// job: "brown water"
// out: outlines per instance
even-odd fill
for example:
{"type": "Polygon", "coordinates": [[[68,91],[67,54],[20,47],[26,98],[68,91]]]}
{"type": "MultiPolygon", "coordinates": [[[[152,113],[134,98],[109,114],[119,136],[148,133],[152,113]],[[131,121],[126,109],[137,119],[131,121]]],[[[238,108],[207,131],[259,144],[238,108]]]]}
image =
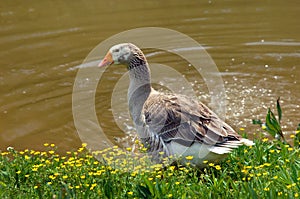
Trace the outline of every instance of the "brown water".
{"type": "MultiPolygon", "coordinates": [[[[291,134],[300,121],[300,22],[300,8],[297,1],[261,1],[257,0],[249,2],[241,1],[192,1],[188,3],[184,1],[101,1],[32,1],[2,1],[0,9],[0,89],[0,151],[11,145],[18,149],[32,148],[41,150],[43,143],[55,143],[62,151],[74,149],[81,144],[74,125],[72,113],[72,91],[77,69],[89,52],[100,42],[113,35],[129,29],[151,26],[169,28],[187,34],[205,47],[217,65],[222,75],[227,93],[227,121],[236,129],[243,127],[250,133],[257,132],[259,127],[251,124],[252,119],[264,118],[268,107],[274,107],[277,97],[281,97],[284,131],[291,134]]],[[[111,76],[107,78],[105,87],[98,88],[96,98],[97,114],[106,134],[113,140],[124,135],[113,120],[110,107],[110,94],[115,82],[126,70],[113,67],[111,76]]],[[[147,51],[149,60],[173,66],[186,75],[196,89],[200,99],[207,103],[209,99],[204,82],[195,80],[192,72],[187,72],[187,64],[180,58],[166,53],[148,54],[155,51],[147,51]]],[[[120,116],[120,121],[129,131],[133,131],[130,122],[120,116]]]]}

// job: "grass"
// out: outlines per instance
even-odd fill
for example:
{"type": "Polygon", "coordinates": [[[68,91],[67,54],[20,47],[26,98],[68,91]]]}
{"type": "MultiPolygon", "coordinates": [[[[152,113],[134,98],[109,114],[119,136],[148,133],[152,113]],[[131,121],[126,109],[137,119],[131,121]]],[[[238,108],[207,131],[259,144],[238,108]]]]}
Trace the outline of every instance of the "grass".
{"type": "MultiPolygon", "coordinates": [[[[277,119],[272,111],[268,109],[265,124],[258,119],[252,122],[258,124],[267,132],[276,139],[272,140],[262,137],[254,141],[255,145],[251,147],[243,146],[235,150],[223,161],[218,164],[205,161],[207,168],[200,170],[187,166],[164,166],[160,164],[151,164],[146,156],[136,156],[131,153],[132,149],[128,147],[125,151],[115,146],[102,151],[92,152],[87,151],[85,143],[76,151],[60,155],[56,153],[56,146],[52,144],[44,144],[45,151],[36,151],[27,149],[23,151],[17,151],[10,147],[5,151],[0,152],[0,198],[7,198],[139,198],[296,198],[300,197],[300,123],[294,134],[289,135],[293,145],[287,144],[282,132],[280,123],[281,119],[281,109],[278,98],[277,103],[277,119]]],[[[140,153],[144,153],[146,149],[137,143],[140,153]]],[[[186,156],[187,161],[192,160],[192,156],[186,156]]],[[[240,128],[240,133],[245,134],[244,129],[240,128]]]]}
{"type": "MultiPolygon", "coordinates": [[[[298,198],[300,193],[300,153],[298,147],[293,147],[278,140],[270,141],[265,137],[260,140],[255,140],[256,145],[252,147],[243,146],[237,149],[219,164],[207,163],[208,167],[202,170],[189,167],[179,167],[171,166],[164,168],[161,164],[150,165],[145,158],[134,157],[117,147],[110,148],[99,152],[90,153],[85,149],[85,145],[73,152],[68,152],[64,155],[57,155],[55,144],[45,144],[45,151],[35,151],[31,150],[17,151],[11,148],[6,151],[2,151],[0,157],[0,198],[7,198],[298,198]],[[100,161],[96,157],[101,157],[100,161]]],[[[300,131],[296,131],[292,138],[296,139],[300,131]]]]}

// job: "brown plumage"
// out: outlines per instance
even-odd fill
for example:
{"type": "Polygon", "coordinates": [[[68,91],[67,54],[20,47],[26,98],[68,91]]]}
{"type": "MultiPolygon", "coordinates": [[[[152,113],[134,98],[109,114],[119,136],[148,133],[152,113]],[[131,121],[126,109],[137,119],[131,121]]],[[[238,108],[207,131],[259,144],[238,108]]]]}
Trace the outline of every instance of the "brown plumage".
{"type": "Polygon", "coordinates": [[[194,157],[190,161],[195,165],[199,167],[204,167],[203,160],[213,161],[217,161],[223,158],[235,148],[243,144],[249,145],[253,145],[252,141],[243,138],[238,134],[227,124],[223,121],[212,111],[202,103],[183,95],[168,93],[168,94],[155,91],[151,86],[150,79],[150,73],[147,61],[141,50],[133,44],[126,43],[116,45],[111,48],[99,66],[109,65],[114,63],[126,65],[129,71],[130,83],[128,93],[128,97],[129,109],[140,139],[148,149],[148,153],[154,158],[152,159],[159,162],[162,160],[160,152],[164,152],[164,157],[168,157],[172,156],[182,163],[186,161],[184,157],[189,156],[194,157]]]}

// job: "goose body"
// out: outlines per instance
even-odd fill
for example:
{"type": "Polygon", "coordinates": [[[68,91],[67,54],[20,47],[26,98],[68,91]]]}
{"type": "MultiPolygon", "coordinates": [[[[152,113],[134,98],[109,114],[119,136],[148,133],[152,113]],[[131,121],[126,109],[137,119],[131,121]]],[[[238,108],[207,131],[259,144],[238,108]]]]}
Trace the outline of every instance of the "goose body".
{"type": "Polygon", "coordinates": [[[215,113],[202,103],[183,95],[178,94],[158,92],[151,87],[150,72],[146,58],[140,49],[131,43],[124,43],[113,46],[99,65],[101,67],[113,64],[121,64],[127,66],[129,73],[130,83],[128,91],[128,100],[129,110],[137,131],[138,136],[144,145],[148,149],[148,153],[156,162],[161,162],[163,157],[175,157],[179,162],[183,164],[187,161],[185,157],[189,156],[189,162],[198,167],[205,167],[203,160],[212,161],[218,161],[222,159],[234,149],[242,145],[251,145],[255,144],[251,140],[245,139],[235,132],[231,127],[218,117],[215,113]]]}

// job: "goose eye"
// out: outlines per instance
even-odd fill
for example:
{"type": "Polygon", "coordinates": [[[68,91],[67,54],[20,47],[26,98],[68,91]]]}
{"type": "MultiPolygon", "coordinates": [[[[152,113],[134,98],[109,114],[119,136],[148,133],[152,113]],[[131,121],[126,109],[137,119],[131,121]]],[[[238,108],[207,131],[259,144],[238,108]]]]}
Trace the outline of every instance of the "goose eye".
{"type": "Polygon", "coordinates": [[[113,50],[117,53],[119,52],[119,49],[117,49],[113,50]]]}

